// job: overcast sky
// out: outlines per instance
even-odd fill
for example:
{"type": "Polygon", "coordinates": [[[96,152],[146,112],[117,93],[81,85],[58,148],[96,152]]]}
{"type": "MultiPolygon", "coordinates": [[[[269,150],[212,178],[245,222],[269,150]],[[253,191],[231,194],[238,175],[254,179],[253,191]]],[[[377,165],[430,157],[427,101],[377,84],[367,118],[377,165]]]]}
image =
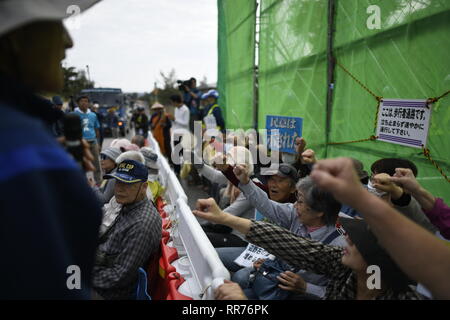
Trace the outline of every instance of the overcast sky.
{"type": "Polygon", "coordinates": [[[63,64],[86,70],[86,65],[89,65],[90,75],[97,87],[117,87],[126,92],[137,92],[152,91],[155,81],[160,80],[159,71],[169,72],[174,67],[178,79],[184,80],[194,76],[199,82],[205,75],[210,83],[215,83],[217,79],[217,0],[104,0],[80,15],[78,26],[69,21],[68,28],[74,42],[74,47],[66,52],[67,57],[63,64]]]}

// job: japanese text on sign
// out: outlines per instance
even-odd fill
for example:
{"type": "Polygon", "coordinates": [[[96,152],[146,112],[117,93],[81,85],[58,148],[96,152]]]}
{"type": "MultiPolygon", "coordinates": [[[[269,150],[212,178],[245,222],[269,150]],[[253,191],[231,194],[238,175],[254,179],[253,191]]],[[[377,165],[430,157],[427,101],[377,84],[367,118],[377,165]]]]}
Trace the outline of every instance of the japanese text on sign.
{"type": "Polygon", "coordinates": [[[264,249],[260,247],[256,246],[252,244],[248,244],[247,248],[243,251],[239,257],[235,259],[235,263],[243,267],[249,267],[253,266],[253,263],[259,259],[268,259],[271,255],[264,249]]]}
{"type": "Polygon", "coordinates": [[[294,146],[296,137],[302,137],[302,130],[303,118],[293,117],[289,117],[266,115],[266,127],[268,138],[268,147],[272,150],[277,150],[281,152],[291,153],[295,153],[295,146],[294,146]]]}
{"type": "Polygon", "coordinates": [[[410,100],[388,99],[383,99],[380,106],[378,114],[377,131],[378,140],[411,147],[420,148],[426,144],[431,113],[431,105],[427,105],[426,100],[410,100]]]}

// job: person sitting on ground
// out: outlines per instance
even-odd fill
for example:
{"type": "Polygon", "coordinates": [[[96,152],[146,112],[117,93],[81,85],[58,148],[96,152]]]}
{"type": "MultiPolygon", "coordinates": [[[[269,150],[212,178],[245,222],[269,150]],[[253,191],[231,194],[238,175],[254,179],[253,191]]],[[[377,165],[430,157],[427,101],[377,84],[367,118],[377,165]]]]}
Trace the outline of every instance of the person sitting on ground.
{"type": "MultiPolygon", "coordinates": [[[[283,204],[291,203],[292,204],[296,202],[295,192],[296,190],[295,185],[298,179],[298,176],[295,169],[291,165],[285,164],[280,164],[278,170],[269,172],[268,170],[265,174],[269,174],[267,180],[267,185],[263,185],[258,179],[252,179],[252,182],[262,190],[267,190],[268,198],[273,201],[283,204]]],[[[232,272],[236,272],[242,268],[242,266],[236,264],[234,260],[241,255],[246,248],[247,243],[245,242],[242,246],[236,247],[227,246],[222,248],[215,248],[218,254],[225,267],[232,272]]],[[[268,219],[255,208],[257,208],[252,201],[246,200],[246,205],[253,209],[255,214],[249,218],[263,219],[268,219]]],[[[228,164],[218,166],[222,171],[225,167],[234,168],[228,164]]],[[[233,179],[239,181],[232,171],[231,171],[233,179]]],[[[247,196],[241,192],[241,197],[247,200],[247,196]]],[[[228,173],[226,177],[231,177],[228,173]]],[[[239,186],[236,182],[234,186],[239,186]]]]}
{"type": "Polygon", "coordinates": [[[439,234],[436,228],[428,219],[421,209],[419,204],[414,197],[407,193],[399,186],[389,180],[395,173],[395,168],[410,168],[415,176],[419,173],[414,163],[407,159],[393,158],[384,158],[374,162],[371,167],[372,175],[369,181],[368,188],[372,193],[374,188],[379,191],[376,194],[395,207],[395,208],[406,216],[434,234],[439,234]]]}
{"type": "MultiPolygon", "coordinates": [[[[241,182],[239,186],[250,203],[255,206],[260,214],[276,224],[287,229],[297,235],[324,243],[336,246],[345,246],[345,241],[336,229],[336,223],[341,206],[331,194],[320,189],[310,177],[302,178],[295,186],[296,176],[292,177],[293,187],[297,194],[297,200],[295,204],[287,203],[282,204],[269,199],[265,193],[251,182],[245,169],[241,166],[236,166],[235,172],[241,182]]],[[[327,277],[303,270],[289,271],[292,267],[283,263],[278,263],[286,271],[280,275],[283,279],[281,288],[297,294],[296,298],[305,299],[315,299],[322,298],[325,294],[326,285],[328,281],[327,277]]],[[[244,288],[247,296],[253,298],[264,298],[265,290],[259,287],[257,290],[250,287],[249,280],[253,268],[245,268],[237,271],[231,279],[238,283],[244,288]]],[[[286,299],[290,295],[280,293],[275,296],[281,299],[286,299]]],[[[297,173],[291,165],[281,164],[292,168],[291,174],[297,173]]],[[[260,261],[255,267],[257,270],[261,265],[260,261]]],[[[279,191],[273,187],[273,192],[279,191]]]]}
{"type": "MultiPolygon", "coordinates": [[[[228,202],[225,206],[228,213],[250,219],[254,217],[255,213],[254,207],[250,204],[240,190],[228,182],[227,178],[223,175],[221,171],[217,170],[203,162],[194,152],[194,165],[200,174],[205,177],[213,184],[215,183],[221,185],[227,184],[225,194],[228,198],[228,202]]],[[[209,224],[204,224],[202,226],[211,243],[215,248],[226,247],[241,247],[247,244],[243,239],[243,235],[224,226],[209,224]]],[[[224,161],[230,164],[245,164],[250,168],[249,171],[252,172],[253,162],[252,157],[248,149],[238,146],[230,149],[226,156],[218,155],[216,161],[220,162],[224,161]]]]}
{"type": "Polygon", "coordinates": [[[447,242],[439,239],[420,226],[409,219],[386,203],[371,195],[360,185],[348,159],[344,158],[320,160],[311,174],[312,178],[322,187],[332,192],[334,196],[342,202],[347,203],[363,214],[364,218],[379,241],[380,245],[384,246],[390,255],[395,261],[411,278],[427,287],[435,299],[450,299],[450,282],[444,280],[448,278],[448,270],[450,270],[450,249],[447,242]]]}
{"type": "MultiPolygon", "coordinates": [[[[237,229],[246,235],[248,241],[264,248],[293,266],[328,277],[329,281],[323,299],[353,299],[357,300],[380,299],[420,299],[424,298],[409,286],[411,280],[406,276],[378,243],[377,239],[367,227],[366,221],[355,219],[345,218],[340,221],[347,234],[346,239],[347,244],[345,248],[329,245],[294,234],[281,227],[264,222],[244,219],[230,215],[220,210],[212,198],[198,200],[197,207],[193,212],[196,216],[237,229]],[[380,271],[378,274],[380,278],[372,282],[368,281],[371,274],[367,272],[368,266],[377,265],[380,271]],[[374,287],[368,287],[368,282],[374,287]]],[[[230,297],[244,299],[245,295],[234,285],[232,290],[236,294],[225,294],[220,286],[216,292],[216,297],[230,297]]],[[[283,284],[287,283],[286,279],[278,275],[277,279],[283,284]]],[[[230,283],[226,283],[225,289],[230,290],[230,283]]]]}
{"type": "Polygon", "coordinates": [[[423,211],[427,216],[431,223],[438,228],[442,236],[449,240],[450,240],[450,209],[441,198],[437,198],[421,186],[416,179],[412,170],[407,168],[396,168],[394,176],[389,178],[391,181],[402,187],[405,192],[407,192],[418,201],[423,211]]]}
{"type": "Polygon", "coordinates": [[[117,171],[105,177],[116,179],[115,192],[115,197],[118,203],[122,205],[122,209],[114,223],[100,238],[94,267],[93,286],[96,294],[105,299],[131,299],[135,298],[138,275],[138,269],[144,265],[154,253],[158,252],[162,231],[162,220],[155,207],[146,197],[148,171],[144,164],[131,160],[125,160],[118,165],[117,171]]]}
{"type": "Polygon", "coordinates": [[[145,158],[145,164],[148,170],[148,181],[150,193],[149,196],[154,203],[157,198],[163,195],[165,191],[164,184],[161,178],[158,174],[159,172],[159,165],[157,162],[158,156],[151,147],[144,147],[139,150],[145,158]]]}
{"type": "Polygon", "coordinates": [[[140,148],[142,148],[146,145],[144,136],[140,135],[136,135],[132,137],[131,142],[131,143],[136,145],[140,148]]]}
{"type": "Polygon", "coordinates": [[[137,151],[131,150],[133,151],[128,151],[124,152],[117,157],[116,162],[117,165],[124,161],[125,160],[133,160],[140,163],[145,165],[145,158],[143,154],[139,150],[137,151]]]}
{"type": "MultiPolygon", "coordinates": [[[[120,149],[112,147],[108,147],[101,151],[100,155],[101,159],[101,168],[105,174],[109,174],[115,171],[116,167],[116,162],[115,162],[117,158],[121,153],[120,149]]],[[[114,192],[115,180],[104,179],[99,187],[93,186],[94,191],[97,197],[102,205],[109,202],[113,196],[114,192]]]]}
{"type": "MultiPolygon", "coordinates": [[[[102,210],[103,212],[102,223],[100,227],[100,236],[104,234],[113,224],[115,220],[118,216],[122,208],[122,205],[118,203],[114,194],[116,179],[105,179],[105,181],[108,181],[108,185],[113,185],[113,195],[108,202],[104,203],[102,210]]],[[[143,154],[138,151],[128,151],[121,154],[116,158],[115,163],[117,169],[117,165],[126,160],[133,160],[143,164],[145,164],[145,160],[143,154]]],[[[117,171],[115,169],[107,174],[111,174],[117,171]]],[[[97,194],[97,197],[102,200],[101,195],[97,194]]]]}
{"type": "Polygon", "coordinates": [[[139,150],[144,157],[146,166],[150,175],[154,175],[158,174],[159,170],[159,166],[157,162],[158,156],[151,147],[143,147],[139,150]]]}

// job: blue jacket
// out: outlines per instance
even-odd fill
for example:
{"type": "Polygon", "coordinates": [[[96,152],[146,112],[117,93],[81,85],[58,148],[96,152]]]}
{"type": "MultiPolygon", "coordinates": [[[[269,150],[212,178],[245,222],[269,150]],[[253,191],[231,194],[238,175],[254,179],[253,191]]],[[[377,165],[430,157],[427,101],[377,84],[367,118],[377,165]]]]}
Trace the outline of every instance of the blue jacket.
{"type": "Polygon", "coordinates": [[[48,124],[51,120],[51,106],[14,81],[0,76],[0,195],[0,251],[2,255],[0,262],[0,300],[7,299],[86,299],[90,297],[91,276],[97,244],[99,226],[101,222],[101,210],[93,193],[88,186],[84,174],[76,163],[55,140],[51,135],[48,124]],[[67,267],[75,265],[80,268],[81,289],[68,290],[67,283],[76,283],[68,278],[75,273],[67,267]]]}

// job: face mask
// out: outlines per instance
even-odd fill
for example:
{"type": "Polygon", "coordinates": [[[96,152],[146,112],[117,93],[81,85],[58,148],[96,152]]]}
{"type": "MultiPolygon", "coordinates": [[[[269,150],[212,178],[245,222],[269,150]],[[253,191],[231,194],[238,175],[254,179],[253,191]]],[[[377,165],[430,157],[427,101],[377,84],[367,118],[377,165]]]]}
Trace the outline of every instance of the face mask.
{"type": "Polygon", "coordinates": [[[368,191],[373,194],[377,196],[377,197],[381,197],[387,194],[386,192],[379,190],[373,187],[373,185],[371,181],[369,180],[367,187],[368,187],[368,191]]]}

